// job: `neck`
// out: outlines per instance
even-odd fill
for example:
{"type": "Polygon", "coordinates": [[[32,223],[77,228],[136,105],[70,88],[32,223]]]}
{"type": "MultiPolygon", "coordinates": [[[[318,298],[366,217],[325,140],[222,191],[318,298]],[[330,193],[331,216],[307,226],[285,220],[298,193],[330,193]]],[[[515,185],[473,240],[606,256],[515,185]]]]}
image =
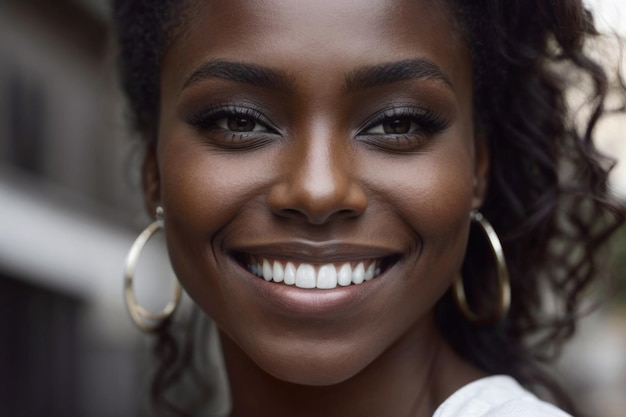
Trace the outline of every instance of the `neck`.
{"type": "Polygon", "coordinates": [[[438,405],[459,387],[483,375],[461,359],[447,346],[430,320],[404,335],[386,351],[356,375],[340,383],[330,386],[309,386],[294,384],[277,379],[260,368],[231,340],[221,333],[222,346],[229,378],[232,401],[232,417],[282,416],[336,416],[357,415],[362,417],[388,415],[400,417],[430,417],[438,405]]]}

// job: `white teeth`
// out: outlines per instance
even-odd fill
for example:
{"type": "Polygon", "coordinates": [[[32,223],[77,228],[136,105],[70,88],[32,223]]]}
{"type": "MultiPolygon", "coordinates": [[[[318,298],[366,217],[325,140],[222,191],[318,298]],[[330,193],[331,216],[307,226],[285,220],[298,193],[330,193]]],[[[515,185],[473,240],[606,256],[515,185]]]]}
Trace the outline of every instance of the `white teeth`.
{"type": "Polygon", "coordinates": [[[351,263],[347,262],[338,267],[334,264],[315,265],[307,263],[301,263],[296,268],[296,263],[290,262],[284,264],[280,261],[261,258],[248,264],[248,270],[253,274],[269,282],[273,281],[277,283],[283,282],[287,285],[294,285],[300,288],[309,289],[332,289],[341,286],[357,285],[370,280],[381,274],[381,270],[379,263],[374,261],[360,262],[353,269],[351,263]]]}
{"type": "Polygon", "coordinates": [[[286,265],[284,272],[284,283],[288,285],[295,285],[296,271],[295,265],[292,262],[288,262],[286,265]]]}
{"type": "Polygon", "coordinates": [[[316,276],[315,269],[312,265],[303,263],[297,268],[296,274],[295,285],[300,288],[307,289],[316,288],[316,276]]]}
{"type": "Polygon", "coordinates": [[[277,261],[274,261],[273,270],[273,281],[278,282],[282,282],[284,279],[284,271],[281,263],[277,261]]]}
{"type": "Polygon", "coordinates": [[[272,267],[268,260],[264,259],[263,262],[262,272],[263,278],[267,281],[271,281],[272,279],[272,267]]]}
{"type": "Polygon", "coordinates": [[[320,289],[331,289],[337,287],[337,274],[335,266],[331,264],[327,265],[324,265],[320,267],[318,274],[316,287],[320,289]]]}
{"type": "Polygon", "coordinates": [[[364,282],[364,279],[365,271],[363,262],[360,262],[354,270],[352,276],[352,282],[355,284],[360,284],[364,282]]]}
{"type": "Polygon", "coordinates": [[[352,282],[352,269],[350,264],[349,263],[345,263],[340,269],[337,275],[337,280],[339,285],[342,286],[349,286],[352,282]]]}

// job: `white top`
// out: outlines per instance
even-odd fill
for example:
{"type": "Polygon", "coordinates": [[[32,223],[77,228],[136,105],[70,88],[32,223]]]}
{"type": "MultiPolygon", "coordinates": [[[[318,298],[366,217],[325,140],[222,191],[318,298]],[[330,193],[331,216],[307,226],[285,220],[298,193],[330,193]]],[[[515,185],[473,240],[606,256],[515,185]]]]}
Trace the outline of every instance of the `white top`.
{"type": "Polygon", "coordinates": [[[560,417],[571,417],[571,416],[552,405],[540,400],[534,395],[522,387],[512,377],[501,375],[479,379],[459,389],[438,407],[433,417],[560,417]]]}

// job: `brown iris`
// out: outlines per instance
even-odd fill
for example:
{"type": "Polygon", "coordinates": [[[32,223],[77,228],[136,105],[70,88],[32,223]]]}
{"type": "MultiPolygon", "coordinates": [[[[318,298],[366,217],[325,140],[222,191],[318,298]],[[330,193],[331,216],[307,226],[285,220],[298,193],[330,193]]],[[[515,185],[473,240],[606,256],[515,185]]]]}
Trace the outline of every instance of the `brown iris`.
{"type": "Polygon", "coordinates": [[[411,127],[413,123],[411,119],[407,118],[397,118],[383,123],[382,126],[385,134],[406,134],[411,132],[411,127]]]}
{"type": "Polygon", "coordinates": [[[256,122],[252,118],[244,117],[230,117],[227,121],[227,125],[229,130],[237,132],[249,132],[254,130],[256,126],[256,122]]]}

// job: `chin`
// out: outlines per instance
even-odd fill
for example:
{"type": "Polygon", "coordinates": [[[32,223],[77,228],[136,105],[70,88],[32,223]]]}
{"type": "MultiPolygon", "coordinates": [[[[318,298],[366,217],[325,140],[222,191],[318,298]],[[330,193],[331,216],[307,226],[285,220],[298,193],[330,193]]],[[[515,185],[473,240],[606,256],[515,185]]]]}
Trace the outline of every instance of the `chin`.
{"type": "Polygon", "coordinates": [[[236,349],[232,349],[234,344],[232,339],[222,337],[222,343],[228,349],[224,351],[227,365],[233,371],[256,368],[258,376],[262,379],[268,375],[282,382],[306,386],[330,386],[342,383],[349,380],[368,368],[384,349],[373,342],[366,343],[362,340],[347,340],[345,336],[340,338],[320,337],[315,338],[309,333],[307,338],[292,333],[279,338],[270,338],[257,335],[247,338],[236,344],[236,349]],[[361,346],[370,347],[365,349],[361,346]]]}
{"type": "Polygon", "coordinates": [[[372,362],[360,355],[350,355],[333,352],[323,351],[318,354],[311,353],[305,354],[292,354],[278,358],[274,355],[255,358],[255,362],[261,370],[277,379],[292,384],[323,387],[340,384],[354,377],[364,370],[372,362]]]}

